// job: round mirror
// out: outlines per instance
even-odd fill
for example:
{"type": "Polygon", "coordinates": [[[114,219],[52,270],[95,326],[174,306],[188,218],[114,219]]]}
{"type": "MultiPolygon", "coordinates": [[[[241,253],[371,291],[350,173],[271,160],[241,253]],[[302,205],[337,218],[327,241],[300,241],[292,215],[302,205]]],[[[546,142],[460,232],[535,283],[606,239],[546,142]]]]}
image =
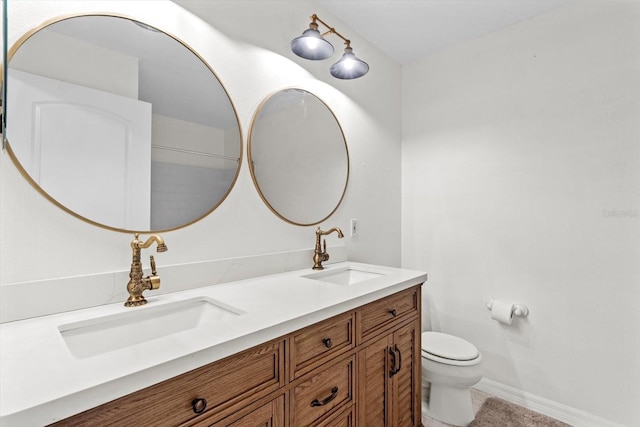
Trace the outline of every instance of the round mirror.
{"type": "Polygon", "coordinates": [[[347,146],[341,127],[333,113],[324,102],[310,92],[300,89],[291,88],[280,91],[270,96],[261,103],[253,119],[249,140],[249,162],[254,183],[263,200],[274,213],[284,220],[297,225],[313,225],[324,221],[337,209],[345,193],[349,174],[349,162],[347,146]]]}
{"type": "Polygon", "coordinates": [[[174,37],[144,23],[115,15],[82,15],[59,19],[35,29],[21,38],[11,50],[8,70],[7,133],[10,154],[23,175],[42,193],[61,208],[92,223],[115,230],[148,232],[174,229],[193,223],[213,211],[227,196],[236,180],[241,162],[242,138],[236,112],[228,95],[213,71],[195,51],[174,37]]]}

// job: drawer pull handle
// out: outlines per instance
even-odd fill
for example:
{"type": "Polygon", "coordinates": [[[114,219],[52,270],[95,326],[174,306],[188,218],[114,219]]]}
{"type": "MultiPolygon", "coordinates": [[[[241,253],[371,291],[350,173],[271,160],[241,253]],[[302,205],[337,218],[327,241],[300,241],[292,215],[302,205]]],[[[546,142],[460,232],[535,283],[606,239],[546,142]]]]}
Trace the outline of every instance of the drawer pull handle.
{"type": "Polygon", "coordinates": [[[395,345],[395,351],[397,352],[398,358],[397,357],[398,362],[398,366],[394,373],[396,374],[401,371],[402,365],[402,357],[401,352],[398,347],[399,346],[395,345]]]}
{"type": "Polygon", "coordinates": [[[389,313],[394,317],[398,316],[397,315],[397,313],[396,309],[392,309],[388,311],[390,312],[389,313]]]}
{"type": "Polygon", "coordinates": [[[331,389],[331,395],[324,399],[324,400],[320,401],[316,399],[311,402],[311,407],[323,406],[327,404],[333,400],[338,394],[338,388],[339,387],[335,386],[331,389]]]}
{"type": "Polygon", "coordinates": [[[192,401],[192,405],[194,413],[199,414],[200,414],[205,411],[207,404],[207,403],[206,399],[202,398],[197,398],[192,401]]]}
{"type": "Polygon", "coordinates": [[[330,338],[326,338],[322,339],[323,344],[328,348],[331,348],[332,346],[332,342],[330,338]]]}
{"type": "Polygon", "coordinates": [[[388,350],[389,354],[391,357],[391,365],[389,373],[389,378],[393,377],[396,373],[396,354],[393,349],[389,347],[388,350]]]}

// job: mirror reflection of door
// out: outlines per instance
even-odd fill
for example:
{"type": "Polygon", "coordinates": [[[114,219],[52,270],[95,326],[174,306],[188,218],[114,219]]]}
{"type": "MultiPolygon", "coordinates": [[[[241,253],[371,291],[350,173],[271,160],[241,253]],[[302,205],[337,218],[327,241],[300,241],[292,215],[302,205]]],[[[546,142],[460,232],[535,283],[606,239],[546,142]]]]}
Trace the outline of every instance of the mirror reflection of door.
{"type": "Polygon", "coordinates": [[[146,230],[150,228],[150,197],[151,105],[145,102],[12,69],[10,76],[11,94],[10,115],[16,123],[30,123],[32,126],[14,126],[12,140],[31,140],[31,144],[20,144],[13,146],[15,154],[20,158],[34,181],[65,206],[72,206],[78,214],[102,223],[110,223],[126,229],[146,230]]]}

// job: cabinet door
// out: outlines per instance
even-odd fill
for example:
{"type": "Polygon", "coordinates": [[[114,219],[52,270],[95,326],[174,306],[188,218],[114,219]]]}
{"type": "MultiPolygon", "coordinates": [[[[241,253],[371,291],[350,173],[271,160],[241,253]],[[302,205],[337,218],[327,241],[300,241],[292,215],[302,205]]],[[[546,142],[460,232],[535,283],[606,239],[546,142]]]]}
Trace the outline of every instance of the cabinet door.
{"type": "Polygon", "coordinates": [[[389,378],[391,367],[389,352],[392,342],[392,335],[386,335],[375,341],[359,352],[359,364],[358,381],[359,385],[358,408],[359,425],[369,427],[384,427],[388,426],[387,422],[391,408],[391,403],[388,398],[389,392],[389,378]]]}
{"type": "Polygon", "coordinates": [[[397,330],[393,335],[393,346],[391,350],[396,353],[396,365],[392,379],[393,410],[392,417],[394,421],[390,425],[399,427],[412,426],[421,426],[421,378],[420,374],[421,364],[420,322],[416,320],[397,330]]]}
{"type": "Polygon", "coordinates": [[[421,419],[420,340],[420,319],[416,319],[396,329],[387,335],[378,339],[359,352],[359,383],[358,412],[359,424],[368,427],[399,427],[420,426],[421,419]]]}

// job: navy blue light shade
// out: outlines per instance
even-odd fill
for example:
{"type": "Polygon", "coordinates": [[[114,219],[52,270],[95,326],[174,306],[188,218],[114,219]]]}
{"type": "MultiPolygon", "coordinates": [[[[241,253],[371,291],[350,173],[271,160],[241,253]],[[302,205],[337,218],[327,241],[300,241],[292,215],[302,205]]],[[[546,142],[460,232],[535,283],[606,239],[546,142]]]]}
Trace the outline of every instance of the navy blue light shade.
{"type": "Polygon", "coordinates": [[[358,78],[364,76],[369,71],[369,67],[367,63],[357,58],[353,53],[351,47],[347,47],[341,59],[330,67],[330,72],[332,76],[341,79],[345,79],[345,80],[358,78]]]}
{"type": "Polygon", "coordinates": [[[291,41],[291,50],[297,55],[303,58],[311,60],[323,60],[332,56],[334,52],[334,48],[329,42],[325,40],[317,29],[309,28],[303,32],[303,34],[291,41]]]}

